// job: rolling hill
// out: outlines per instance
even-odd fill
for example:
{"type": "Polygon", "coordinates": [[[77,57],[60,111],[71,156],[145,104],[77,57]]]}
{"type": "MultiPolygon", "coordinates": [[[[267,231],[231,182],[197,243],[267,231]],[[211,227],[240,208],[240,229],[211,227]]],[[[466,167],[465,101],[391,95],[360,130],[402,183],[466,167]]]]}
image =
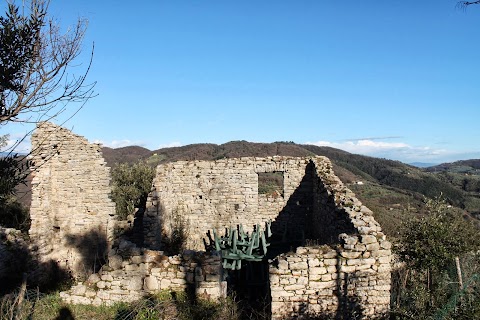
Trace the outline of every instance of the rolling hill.
{"type": "MultiPolygon", "coordinates": [[[[376,218],[382,225],[387,234],[394,235],[398,232],[399,225],[408,215],[419,214],[424,210],[423,205],[424,197],[432,198],[443,194],[458,213],[463,215],[467,218],[480,217],[480,184],[467,188],[460,184],[454,179],[450,179],[431,168],[423,169],[396,161],[353,154],[341,150],[328,147],[320,147],[312,145],[302,145],[291,142],[255,143],[244,141],[233,141],[221,145],[211,144],[195,144],[178,147],[160,149],[152,151],[139,147],[128,147],[116,149],[103,148],[104,157],[109,165],[114,167],[115,163],[143,161],[153,166],[163,163],[181,160],[212,160],[250,156],[261,157],[278,155],[285,156],[299,156],[322,155],[331,159],[336,173],[345,184],[356,193],[358,198],[375,212],[376,218]]],[[[460,163],[476,170],[476,166],[480,164],[480,160],[467,160],[460,163]]],[[[450,174],[449,170],[444,171],[450,174]]]]}
{"type": "Polygon", "coordinates": [[[426,171],[431,172],[446,172],[467,173],[476,175],[480,175],[480,159],[472,159],[468,160],[463,160],[450,163],[444,163],[439,165],[433,166],[426,168],[426,171]]]}

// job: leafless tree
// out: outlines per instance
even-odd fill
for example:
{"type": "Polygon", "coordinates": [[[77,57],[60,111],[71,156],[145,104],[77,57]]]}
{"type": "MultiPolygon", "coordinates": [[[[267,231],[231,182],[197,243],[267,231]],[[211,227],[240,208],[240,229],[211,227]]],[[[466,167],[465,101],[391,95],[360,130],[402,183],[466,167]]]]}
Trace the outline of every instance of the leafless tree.
{"type": "Polygon", "coordinates": [[[469,6],[471,5],[475,5],[480,4],[480,0],[476,1],[460,1],[457,3],[457,7],[463,9],[464,9],[469,6]]]}
{"type": "MultiPolygon", "coordinates": [[[[15,122],[34,123],[49,120],[57,116],[65,110],[68,103],[73,102],[79,102],[74,114],[94,95],[95,82],[87,84],[86,79],[92,63],[93,53],[93,46],[87,63],[83,66],[78,61],[82,52],[82,45],[87,27],[87,20],[79,19],[76,24],[63,31],[53,18],[48,16],[48,8],[51,0],[22,0],[22,6],[15,5],[15,0],[7,0],[8,6],[4,15],[0,16],[0,130],[4,125],[15,122]]],[[[15,192],[15,187],[20,183],[24,182],[30,171],[31,162],[26,155],[20,156],[15,153],[15,149],[28,134],[23,139],[17,140],[15,144],[4,149],[9,135],[0,135],[0,151],[8,151],[7,155],[0,153],[0,206],[5,203],[6,199],[15,192]]]]}
{"type": "Polygon", "coordinates": [[[93,96],[95,83],[86,84],[86,78],[91,66],[93,55],[93,47],[88,63],[79,75],[72,74],[73,68],[78,69],[79,65],[74,64],[80,55],[87,25],[87,20],[79,19],[76,24],[63,33],[54,19],[49,17],[47,13],[50,0],[31,0],[29,7],[25,8],[23,14],[18,14],[18,7],[11,3],[5,18],[3,16],[0,27],[2,38],[0,52],[1,64],[0,81],[0,125],[10,122],[37,122],[54,117],[65,110],[66,105],[70,102],[85,102],[93,96]]]}

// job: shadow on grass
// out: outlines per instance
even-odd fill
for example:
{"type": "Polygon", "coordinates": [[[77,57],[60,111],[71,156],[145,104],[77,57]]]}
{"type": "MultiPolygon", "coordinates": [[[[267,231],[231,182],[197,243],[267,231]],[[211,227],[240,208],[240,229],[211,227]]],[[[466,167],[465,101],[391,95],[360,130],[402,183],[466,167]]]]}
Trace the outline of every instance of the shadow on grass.
{"type": "Polygon", "coordinates": [[[205,319],[228,320],[235,320],[239,317],[231,317],[232,313],[226,308],[231,308],[232,304],[226,301],[216,303],[200,299],[193,302],[186,292],[177,292],[173,291],[168,293],[164,292],[160,294],[150,296],[140,301],[128,305],[118,309],[115,320],[153,319],[178,320],[196,320],[205,319]]]}
{"type": "Polygon", "coordinates": [[[55,320],[75,320],[72,313],[68,307],[62,307],[59,311],[59,313],[55,320]]]}

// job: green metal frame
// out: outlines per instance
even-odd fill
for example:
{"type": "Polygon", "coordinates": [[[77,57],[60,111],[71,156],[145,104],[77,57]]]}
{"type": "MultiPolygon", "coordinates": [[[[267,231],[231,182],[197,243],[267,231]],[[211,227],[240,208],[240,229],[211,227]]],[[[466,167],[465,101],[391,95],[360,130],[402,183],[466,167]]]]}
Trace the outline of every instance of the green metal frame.
{"type": "Polygon", "coordinates": [[[210,240],[210,249],[220,252],[222,257],[222,264],[224,269],[236,270],[240,270],[242,266],[242,260],[247,261],[262,261],[267,253],[267,249],[270,244],[268,241],[272,234],[271,229],[271,221],[265,222],[265,227],[262,231],[259,224],[256,225],[251,233],[245,232],[241,224],[234,228],[231,227],[227,228],[224,236],[219,236],[216,229],[213,229],[213,240],[209,231],[207,234],[210,240]]]}

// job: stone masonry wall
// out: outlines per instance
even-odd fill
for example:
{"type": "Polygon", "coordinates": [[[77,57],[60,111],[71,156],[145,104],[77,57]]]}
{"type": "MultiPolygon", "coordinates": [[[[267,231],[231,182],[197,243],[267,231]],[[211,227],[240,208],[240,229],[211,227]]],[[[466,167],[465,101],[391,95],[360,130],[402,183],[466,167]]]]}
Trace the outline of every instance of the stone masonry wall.
{"type": "Polygon", "coordinates": [[[371,319],[388,313],[390,301],[390,271],[391,251],[388,243],[384,242],[381,248],[378,244],[377,239],[368,236],[364,237],[345,237],[345,241],[355,248],[351,250],[345,250],[345,245],[334,249],[328,246],[312,247],[298,247],[295,253],[283,254],[277,257],[270,267],[270,283],[272,302],[272,319],[283,319],[301,315],[306,316],[327,316],[333,319],[337,317],[344,319],[354,316],[358,319],[371,319]],[[375,250],[364,249],[366,246],[376,248],[375,250]]]}
{"type": "Polygon", "coordinates": [[[91,144],[84,138],[74,134],[68,130],[48,122],[42,122],[37,125],[37,129],[32,136],[32,159],[35,163],[33,170],[32,193],[32,201],[30,211],[31,221],[30,236],[38,249],[39,256],[46,260],[52,259],[58,262],[59,266],[72,270],[74,275],[79,275],[91,271],[108,250],[109,243],[113,234],[115,206],[109,197],[110,191],[110,172],[102,156],[101,149],[98,144],[91,144]]]}
{"type": "Polygon", "coordinates": [[[323,157],[296,158],[286,157],[226,159],[215,161],[183,161],[159,166],[154,181],[154,188],[148,200],[148,206],[144,219],[146,243],[153,247],[160,247],[162,235],[168,237],[181,219],[187,231],[187,247],[200,248],[207,229],[218,229],[242,223],[246,227],[272,219],[272,232],[290,234],[286,238],[291,240],[300,235],[314,245],[307,247],[298,247],[295,252],[281,253],[270,266],[270,285],[272,304],[272,318],[279,319],[300,315],[311,316],[329,316],[346,318],[355,315],[362,320],[384,315],[388,311],[390,299],[390,274],[391,246],[372,214],[336,176],[329,160],[323,157]],[[283,197],[258,195],[258,172],[283,172],[284,180],[283,197]]]}
{"type": "Polygon", "coordinates": [[[223,280],[220,256],[208,255],[203,252],[185,251],[182,255],[166,256],[162,252],[137,248],[133,243],[123,240],[118,247],[110,252],[108,265],[104,265],[99,272],[90,276],[87,281],[78,283],[68,291],[60,294],[65,302],[77,304],[110,305],[116,302],[131,302],[163,290],[186,291],[191,293],[200,298],[215,300],[226,296],[227,285],[223,280]]]}
{"type": "Polygon", "coordinates": [[[102,305],[122,301],[133,301],[161,290],[186,290],[206,298],[217,299],[226,295],[226,288],[220,256],[187,250],[180,255],[166,257],[160,249],[166,238],[170,237],[176,228],[183,227],[187,238],[186,248],[201,250],[208,230],[215,228],[221,232],[226,227],[242,223],[249,232],[253,225],[272,220],[272,231],[282,239],[281,244],[270,246],[276,256],[271,262],[269,269],[269,283],[273,319],[307,316],[323,316],[345,318],[354,315],[360,319],[368,319],[384,315],[389,309],[391,247],[373,215],[335,175],[330,161],[324,157],[311,157],[303,158],[281,157],[226,159],[214,161],[181,161],[158,166],[143,219],[145,248],[139,248],[125,238],[117,239],[112,249],[115,207],[110,198],[110,176],[99,145],[93,144],[65,129],[49,123],[40,123],[32,137],[32,152],[35,163],[32,193],[30,236],[36,245],[39,256],[46,260],[54,259],[62,267],[70,268],[75,275],[90,274],[87,281],[79,283],[60,296],[67,302],[102,305]],[[283,194],[258,195],[258,174],[262,172],[283,172],[283,194]],[[98,258],[108,257],[108,263],[96,270],[98,258]]]}
{"type": "MultiPolygon", "coordinates": [[[[311,158],[275,157],[267,158],[253,158],[225,159],[214,161],[181,161],[158,166],[153,184],[154,188],[147,201],[147,209],[144,216],[145,244],[151,248],[161,249],[162,234],[168,237],[180,222],[186,226],[188,238],[186,247],[198,250],[204,249],[203,242],[207,231],[213,228],[220,230],[231,225],[242,224],[248,232],[256,224],[263,224],[270,219],[276,221],[272,226],[273,232],[283,232],[287,228],[290,233],[305,229],[307,213],[312,205],[302,199],[312,195],[312,186],[305,188],[305,172],[311,158]],[[258,194],[258,172],[284,172],[284,185],[283,196],[273,197],[258,194]]],[[[318,157],[319,163],[327,158],[318,157]]]]}
{"type": "Polygon", "coordinates": [[[380,227],[373,217],[373,213],[360,202],[355,196],[334,174],[330,162],[319,162],[314,159],[316,175],[313,192],[314,200],[311,221],[313,241],[324,246],[298,247],[295,253],[286,253],[277,257],[270,267],[270,283],[272,302],[272,319],[280,319],[301,315],[346,318],[354,316],[360,319],[371,319],[388,313],[390,300],[391,264],[392,255],[391,244],[382,232],[380,227]]]}

